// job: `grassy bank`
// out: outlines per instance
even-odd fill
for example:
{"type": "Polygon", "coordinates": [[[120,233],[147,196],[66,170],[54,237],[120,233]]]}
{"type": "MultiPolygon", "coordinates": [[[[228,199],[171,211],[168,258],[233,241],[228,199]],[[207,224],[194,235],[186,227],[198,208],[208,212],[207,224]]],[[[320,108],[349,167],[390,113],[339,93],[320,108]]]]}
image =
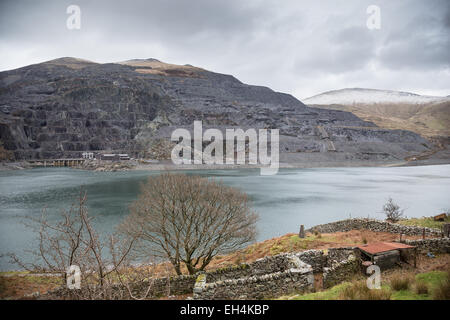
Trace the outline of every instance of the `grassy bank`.
{"type": "Polygon", "coordinates": [[[349,282],[344,282],[329,289],[314,293],[300,294],[280,297],[279,300],[415,300],[450,299],[449,273],[441,271],[433,271],[422,273],[415,275],[411,273],[398,273],[391,276],[382,282],[381,289],[375,289],[371,290],[367,288],[366,281],[360,278],[349,282]]]}
{"type": "Polygon", "coordinates": [[[63,281],[60,277],[41,275],[35,275],[27,271],[22,271],[18,272],[0,272],[0,299],[10,298],[16,299],[25,297],[35,292],[45,292],[49,290],[54,289],[62,285],[63,281]]]}
{"type": "MultiPolygon", "coordinates": [[[[319,234],[307,233],[306,238],[299,238],[297,234],[288,234],[275,238],[252,244],[245,248],[232,253],[215,257],[207,268],[207,270],[219,269],[224,267],[237,265],[241,263],[249,263],[266,256],[275,255],[279,253],[296,252],[311,249],[320,249],[326,252],[328,248],[353,246],[368,243],[380,241],[393,241],[398,240],[398,235],[381,232],[375,232],[367,230],[352,230],[345,232],[328,233],[319,234]]],[[[15,299],[22,298],[35,292],[46,292],[47,290],[55,288],[63,284],[61,279],[54,276],[35,274],[23,271],[21,272],[0,272],[0,299],[15,299]]],[[[448,255],[437,255],[435,259],[431,259],[425,256],[418,256],[418,272],[428,272],[432,270],[445,270],[445,266],[450,264],[448,255]]],[[[332,289],[325,291],[316,293],[305,297],[311,299],[333,299],[342,288],[340,285],[332,289]]],[[[169,274],[174,275],[173,268],[167,263],[162,263],[154,267],[154,277],[163,277],[169,274]]],[[[408,236],[407,239],[414,239],[422,237],[408,236]]],[[[186,274],[187,270],[183,267],[182,271],[186,274]]]]}
{"type": "Polygon", "coordinates": [[[431,228],[442,229],[442,226],[446,223],[450,223],[450,216],[446,216],[448,217],[443,221],[435,221],[432,217],[412,218],[400,220],[398,223],[404,225],[409,226],[413,226],[426,227],[431,228]]]}

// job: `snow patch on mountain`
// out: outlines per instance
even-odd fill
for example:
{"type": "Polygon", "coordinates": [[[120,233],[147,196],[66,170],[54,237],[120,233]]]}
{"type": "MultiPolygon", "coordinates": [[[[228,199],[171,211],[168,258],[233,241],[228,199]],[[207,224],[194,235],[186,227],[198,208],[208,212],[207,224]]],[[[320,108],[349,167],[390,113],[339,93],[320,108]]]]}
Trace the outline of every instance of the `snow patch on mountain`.
{"type": "Polygon", "coordinates": [[[372,104],[377,103],[403,103],[418,104],[450,100],[450,97],[425,96],[407,92],[371,89],[352,88],[330,91],[302,100],[305,104],[313,105],[314,104],[322,105],[337,104],[346,104],[344,105],[360,103],[372,104]]]}

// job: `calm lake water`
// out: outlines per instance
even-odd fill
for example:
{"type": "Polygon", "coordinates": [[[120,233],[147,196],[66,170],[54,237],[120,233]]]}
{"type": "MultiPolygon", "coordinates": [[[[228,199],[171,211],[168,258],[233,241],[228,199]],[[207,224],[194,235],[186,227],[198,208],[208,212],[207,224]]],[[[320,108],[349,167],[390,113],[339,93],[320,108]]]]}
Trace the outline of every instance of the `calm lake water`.
{"type": "MultiPolygon", "coordinates": [[[[339,168],[291,169],[281,170],[276,176],[259,176],[259,170],[250,169],[236,170],[189,171],[186,173],[212,177],[222,180],[225,184],[239,188],[249,194],[253,202],[253,208],[261,215],[258,224],[258,241],[292,232],[298,232],[299,225],[303,224],[307,227],[350,217],[361,217],[384,218],[381,209],[389,195],[404,209],[407,217],[419,217],[437,214],[450,207],[450,165],[438,165],[436,166],[384,168],[339,168]]],[[[116,172],[95,172],[61,168],[37,169],[0,172],[0,253],[13,252],[25,258],[24,250],[34,248],[36,235],[24,226],[18,216],[29,215],[38,216],[45,206],[50,219],[58,219],[62,209],[67,209],[75,202],[81,186],[88,192],[88,206],[90,215],[95,217],[95,226],[99,232],[111,232],[127,213],[129,204],[137,198],[140,183],[144,182],[148,176],[160,173],[148,171],[116,172]]],[[[18,269],[9,263],[7,258],[1,257],[0,262],[0,270],[18,269]]]]}

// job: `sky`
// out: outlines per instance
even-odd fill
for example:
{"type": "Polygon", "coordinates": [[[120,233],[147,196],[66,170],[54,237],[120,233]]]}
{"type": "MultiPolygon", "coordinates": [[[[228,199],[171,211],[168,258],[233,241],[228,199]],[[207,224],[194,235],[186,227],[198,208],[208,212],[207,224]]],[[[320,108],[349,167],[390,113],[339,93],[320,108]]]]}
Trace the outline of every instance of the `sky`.
{"type": "Polygon", "coordinates": [[[101,63],[121,61],[138,58],[154,58],[169,63],[194,65],[211,71],[233,75],[244,83],[266,86],[278,91],[292,94],[300,100],[325,91],[356,87],[407,91],[427,95],[450,96],[450,1],[446,0],[321,0],[223,0],[150,0],[82,1],[72,0],[46,1],[0,0],[0,72],[61,57],[77,57],[101,63]],[[68,29],[66,20],[72,15],[66,11],[69,5],[77,5],[81,12],[79,29],[68,29]],[[374,20],[373,11],[366,12],[371,4],[379,8],[379,20],[374,20]],[[379,28],[368,28],[367,19],[379,22],[379,28]]]}

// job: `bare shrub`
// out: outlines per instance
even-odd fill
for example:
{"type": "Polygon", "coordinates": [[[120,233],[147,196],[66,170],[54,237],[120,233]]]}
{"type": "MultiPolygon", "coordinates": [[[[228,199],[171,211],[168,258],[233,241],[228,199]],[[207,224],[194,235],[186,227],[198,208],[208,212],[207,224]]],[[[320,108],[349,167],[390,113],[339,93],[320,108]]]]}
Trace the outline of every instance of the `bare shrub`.
{"type": "Polygon", "coordinates": [[[137,252],[143,255],[151,254],[169,261],[173,266],[177,274],[182,274],[182,263],[186,266],[190,275],[204,269],[217,254],[232,252],[255,239],[257,215],[250,210],[247,195],[236,189],[202,177],[168,173],[149,178],[147,182],[141,186],[141,193],[138,199],[131,205],[131,213],[120,226],[120,230],[126,234],[139,238],[137,252]]]}
{"type": "Polygon", "coordinates": [[[63,211],[61,220],[53,223],[48,220],[44,209],[39,218],[25,217],[25,224],[37,232],[38,236],[38,249],[27,252],[36,259],[31,263],[25,263],[14,254],[9,254],[12,261],[24,269],[33,272],[59,274],[66,283],[69,267],[73,265],[79,267],[81,274],[81,289],[68,290],[63,288],[56,290],[65,296],[54,298],[77,299],[111,299],[140,298],[132,293],[131,284],[146,279],[150,287],[153,281],[148,281],[150,273],[142,271],[136,272],[131,251],[137,239],[138,233],[133,237],[116,234],[101,238],[92,225],[92,219],[89,215],[85,205],[87,197],[85,192],[80,192],[78,204],[73,206],[67,211],[63,211]],[[110,258],[106,259],[104,252],[109,252],[110,258]]]}
{"type": "Polygon", "coordinates": [[[401,210],[399,205],[398,205],[394,202],[392,198],[388,198],[388,200],[383,206],[383,212],[386,216],[388,221],[394,222],[398,222],[403,216],[404,210],[401,210]]]}

